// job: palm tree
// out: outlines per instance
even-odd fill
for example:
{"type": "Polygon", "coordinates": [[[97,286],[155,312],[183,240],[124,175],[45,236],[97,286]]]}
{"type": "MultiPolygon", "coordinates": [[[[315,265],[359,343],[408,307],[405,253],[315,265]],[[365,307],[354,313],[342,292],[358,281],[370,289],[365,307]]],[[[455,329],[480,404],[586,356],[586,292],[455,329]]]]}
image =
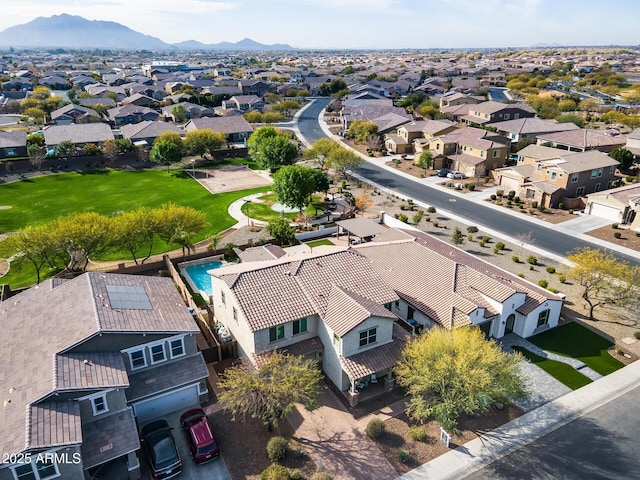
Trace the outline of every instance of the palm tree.
{"type": "Polygon", "coordinates": [[[209,239],[209,243],[207,247],[208,251],[213,252],[217,251],[217,247],[221,240],[222,240],[222,236],[219,234],[213,234],[209,239]]]}

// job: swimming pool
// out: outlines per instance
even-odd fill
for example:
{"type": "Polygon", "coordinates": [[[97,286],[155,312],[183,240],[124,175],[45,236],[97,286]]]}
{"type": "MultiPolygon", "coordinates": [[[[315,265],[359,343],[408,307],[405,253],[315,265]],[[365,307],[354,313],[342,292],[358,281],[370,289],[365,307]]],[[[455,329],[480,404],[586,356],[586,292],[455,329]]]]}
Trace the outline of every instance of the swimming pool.
{"type": "Polygon", "coordinates": [[[206,271],[218,268],[222,265],[222,261],[209,261],[211,262],[188,266],[183,271],[184,275],[191,279],[192,287],[194,286],[197,290],[205,292],[209,297],[212,293],[211,277],[206,271]]]}

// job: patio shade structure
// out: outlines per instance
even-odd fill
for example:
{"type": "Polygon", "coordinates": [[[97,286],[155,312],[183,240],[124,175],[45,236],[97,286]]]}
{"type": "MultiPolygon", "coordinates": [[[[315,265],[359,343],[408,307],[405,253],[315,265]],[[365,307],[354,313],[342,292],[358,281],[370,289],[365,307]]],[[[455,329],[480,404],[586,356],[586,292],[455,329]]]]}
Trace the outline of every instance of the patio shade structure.
{"type": "Polygon", "coordinates": [[[346,220],[338,221],[336,223],[340,228],[338,235],[342,232],[347,232],[349,244],[352,235],[365,242],[370,241],[372,237],[387,230],[388,229],[372,219],[362,218],[355,218],[346,220]]]}

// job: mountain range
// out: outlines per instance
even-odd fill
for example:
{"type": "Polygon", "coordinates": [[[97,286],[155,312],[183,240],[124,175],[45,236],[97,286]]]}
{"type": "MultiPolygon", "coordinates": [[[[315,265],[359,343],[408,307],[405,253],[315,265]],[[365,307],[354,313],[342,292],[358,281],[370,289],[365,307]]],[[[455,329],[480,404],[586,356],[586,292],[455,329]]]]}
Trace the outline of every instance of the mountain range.
{"type": "Polygon", "coordinates": [[[265,45],[247,38],[236,43],[224,42],[213,44],[206,44],[193,40],[172,44],[166,43],[158,38],[135,31],[117,22],[94,20],[88,20],[83,17],[65,14],[61,14],[50,17],[39,17],[27,23],[10,27],[0,32],[0,46],[20,48],[39,48],[52,47],[78,49],[156,50],[209,50],[242,51],[275,50],[293,50],[292,46],[285,44],[265,45]]]}

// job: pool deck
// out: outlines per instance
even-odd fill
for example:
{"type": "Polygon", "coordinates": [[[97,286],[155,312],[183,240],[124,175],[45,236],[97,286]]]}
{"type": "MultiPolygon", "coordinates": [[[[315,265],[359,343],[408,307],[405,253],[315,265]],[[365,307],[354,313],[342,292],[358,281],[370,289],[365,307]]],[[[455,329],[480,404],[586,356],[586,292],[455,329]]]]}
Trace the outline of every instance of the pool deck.
{"type": "Polygon", "coordinates": [[[184,262],[182,262],[177,265],[178,269],[194,292],[198,292],[202,295],[205,300],[209,300],[209,295],[207,292],[203,291],[196,285],[186,269],[193,266],[196,266],[214,262],[220,262],[225,263],[223,255],[214,255],[216,256],[207,257],[195,260],[184,262]]]}

